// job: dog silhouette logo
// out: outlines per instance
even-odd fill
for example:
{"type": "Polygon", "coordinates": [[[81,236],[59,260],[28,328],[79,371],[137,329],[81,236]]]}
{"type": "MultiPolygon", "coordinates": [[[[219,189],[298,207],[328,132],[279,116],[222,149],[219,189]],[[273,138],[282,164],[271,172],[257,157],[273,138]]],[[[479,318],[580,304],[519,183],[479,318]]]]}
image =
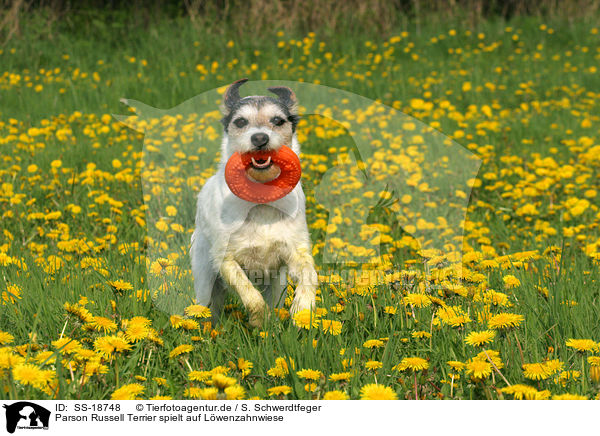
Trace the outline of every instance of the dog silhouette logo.
{"type": "Polygon", "coordinates": [[[4,405],[6,416],[6,428],[9,433],[14,433],[17,428],[22,429],[48,429],[50,416],[51,412],[43,407],[31,402],[22,401],[8,405],[4,405]]]}

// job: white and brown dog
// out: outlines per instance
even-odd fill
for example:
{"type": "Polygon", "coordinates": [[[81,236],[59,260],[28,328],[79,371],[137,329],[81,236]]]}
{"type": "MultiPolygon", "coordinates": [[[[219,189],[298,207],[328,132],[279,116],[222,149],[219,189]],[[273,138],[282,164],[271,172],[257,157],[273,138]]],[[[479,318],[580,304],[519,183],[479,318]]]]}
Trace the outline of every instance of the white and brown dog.
{"type": "MultiPolygon", "coordinates": [[[[196,219],[190,252],[197,303],[210,307],[215,321],[222,310],[226,291],[229,286],[236,291],[249,314],[251,326],[261,326],[269,306],[281,307],[285,300],[288,273],[297,285],[290,311],[292,315],[301,310],[314,308],[318,280],[314,265],[305,214],[305,197],[300,183],[285,197],[268,204],[255,204],[237,197],[230,190],[225,181],[225,165],[234,152],[244,153],[254,151],[277,150],[285,144],[299,156],[300,146],[297,139],[298,107],[295,94],[288,87],[272,87],[268,89],[278,97],[254,96],[240,98],[239,87],[248,80],[242,79],[230,85],[225,93],[222,106],[224,131],[221,152],[221,160],[217,173],[206,182],[198,196],[196,219]]],[[[273,169],[271,162],[254,161],[247,174],[255,181],[267,182],[278,176],[278,168],[273,169]]]]}

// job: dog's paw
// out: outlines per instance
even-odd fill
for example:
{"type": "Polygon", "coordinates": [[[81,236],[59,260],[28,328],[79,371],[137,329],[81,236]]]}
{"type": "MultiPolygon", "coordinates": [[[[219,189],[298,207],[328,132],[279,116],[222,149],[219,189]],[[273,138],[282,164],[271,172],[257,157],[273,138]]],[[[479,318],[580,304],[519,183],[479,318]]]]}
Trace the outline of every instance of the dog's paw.
{"type": "Polygon", "coordinates": [[[294,315],[299,312],[306,309],[311,310],[315,310],[315,296],[314,292],[297,292],[295,297],[290,308],[290,314],[293,320],[294,315]]]}
{"type": "Polygon", "coordinates": [[[262,326],[264,322],[267,311],[267,304],[263,301],[258,301],[254,304],[248,308],[249,312],[249,323],[252,327],[257,328],[262,326]]]}

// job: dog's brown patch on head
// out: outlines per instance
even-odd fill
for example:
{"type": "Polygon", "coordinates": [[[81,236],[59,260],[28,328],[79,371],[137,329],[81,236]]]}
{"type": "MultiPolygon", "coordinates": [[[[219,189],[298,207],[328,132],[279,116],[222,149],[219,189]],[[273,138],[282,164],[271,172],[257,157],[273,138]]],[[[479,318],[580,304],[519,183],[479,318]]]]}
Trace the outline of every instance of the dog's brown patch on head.
{"type": "Polygon", "coordinates": [[[277,105],[268,101],[260,106],[256,115],[256,122],[258,125],[267,126],[270,128],[276,127],[270,122],[273,118],[278,116],[284,119],[286,118],[286,116],[278,105],[277,105]]]}

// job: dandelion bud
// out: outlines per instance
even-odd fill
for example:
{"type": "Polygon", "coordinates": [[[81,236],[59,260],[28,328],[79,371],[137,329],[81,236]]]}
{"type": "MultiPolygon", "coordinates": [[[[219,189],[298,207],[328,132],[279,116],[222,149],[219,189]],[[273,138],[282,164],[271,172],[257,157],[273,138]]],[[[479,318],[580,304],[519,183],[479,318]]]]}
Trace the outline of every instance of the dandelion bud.
{"type": "Polygon", "coordinates": [[[590,377],[592,381],[596,383],[600,382],[600,366],[591,366],[590,369],[590,377]]]}

